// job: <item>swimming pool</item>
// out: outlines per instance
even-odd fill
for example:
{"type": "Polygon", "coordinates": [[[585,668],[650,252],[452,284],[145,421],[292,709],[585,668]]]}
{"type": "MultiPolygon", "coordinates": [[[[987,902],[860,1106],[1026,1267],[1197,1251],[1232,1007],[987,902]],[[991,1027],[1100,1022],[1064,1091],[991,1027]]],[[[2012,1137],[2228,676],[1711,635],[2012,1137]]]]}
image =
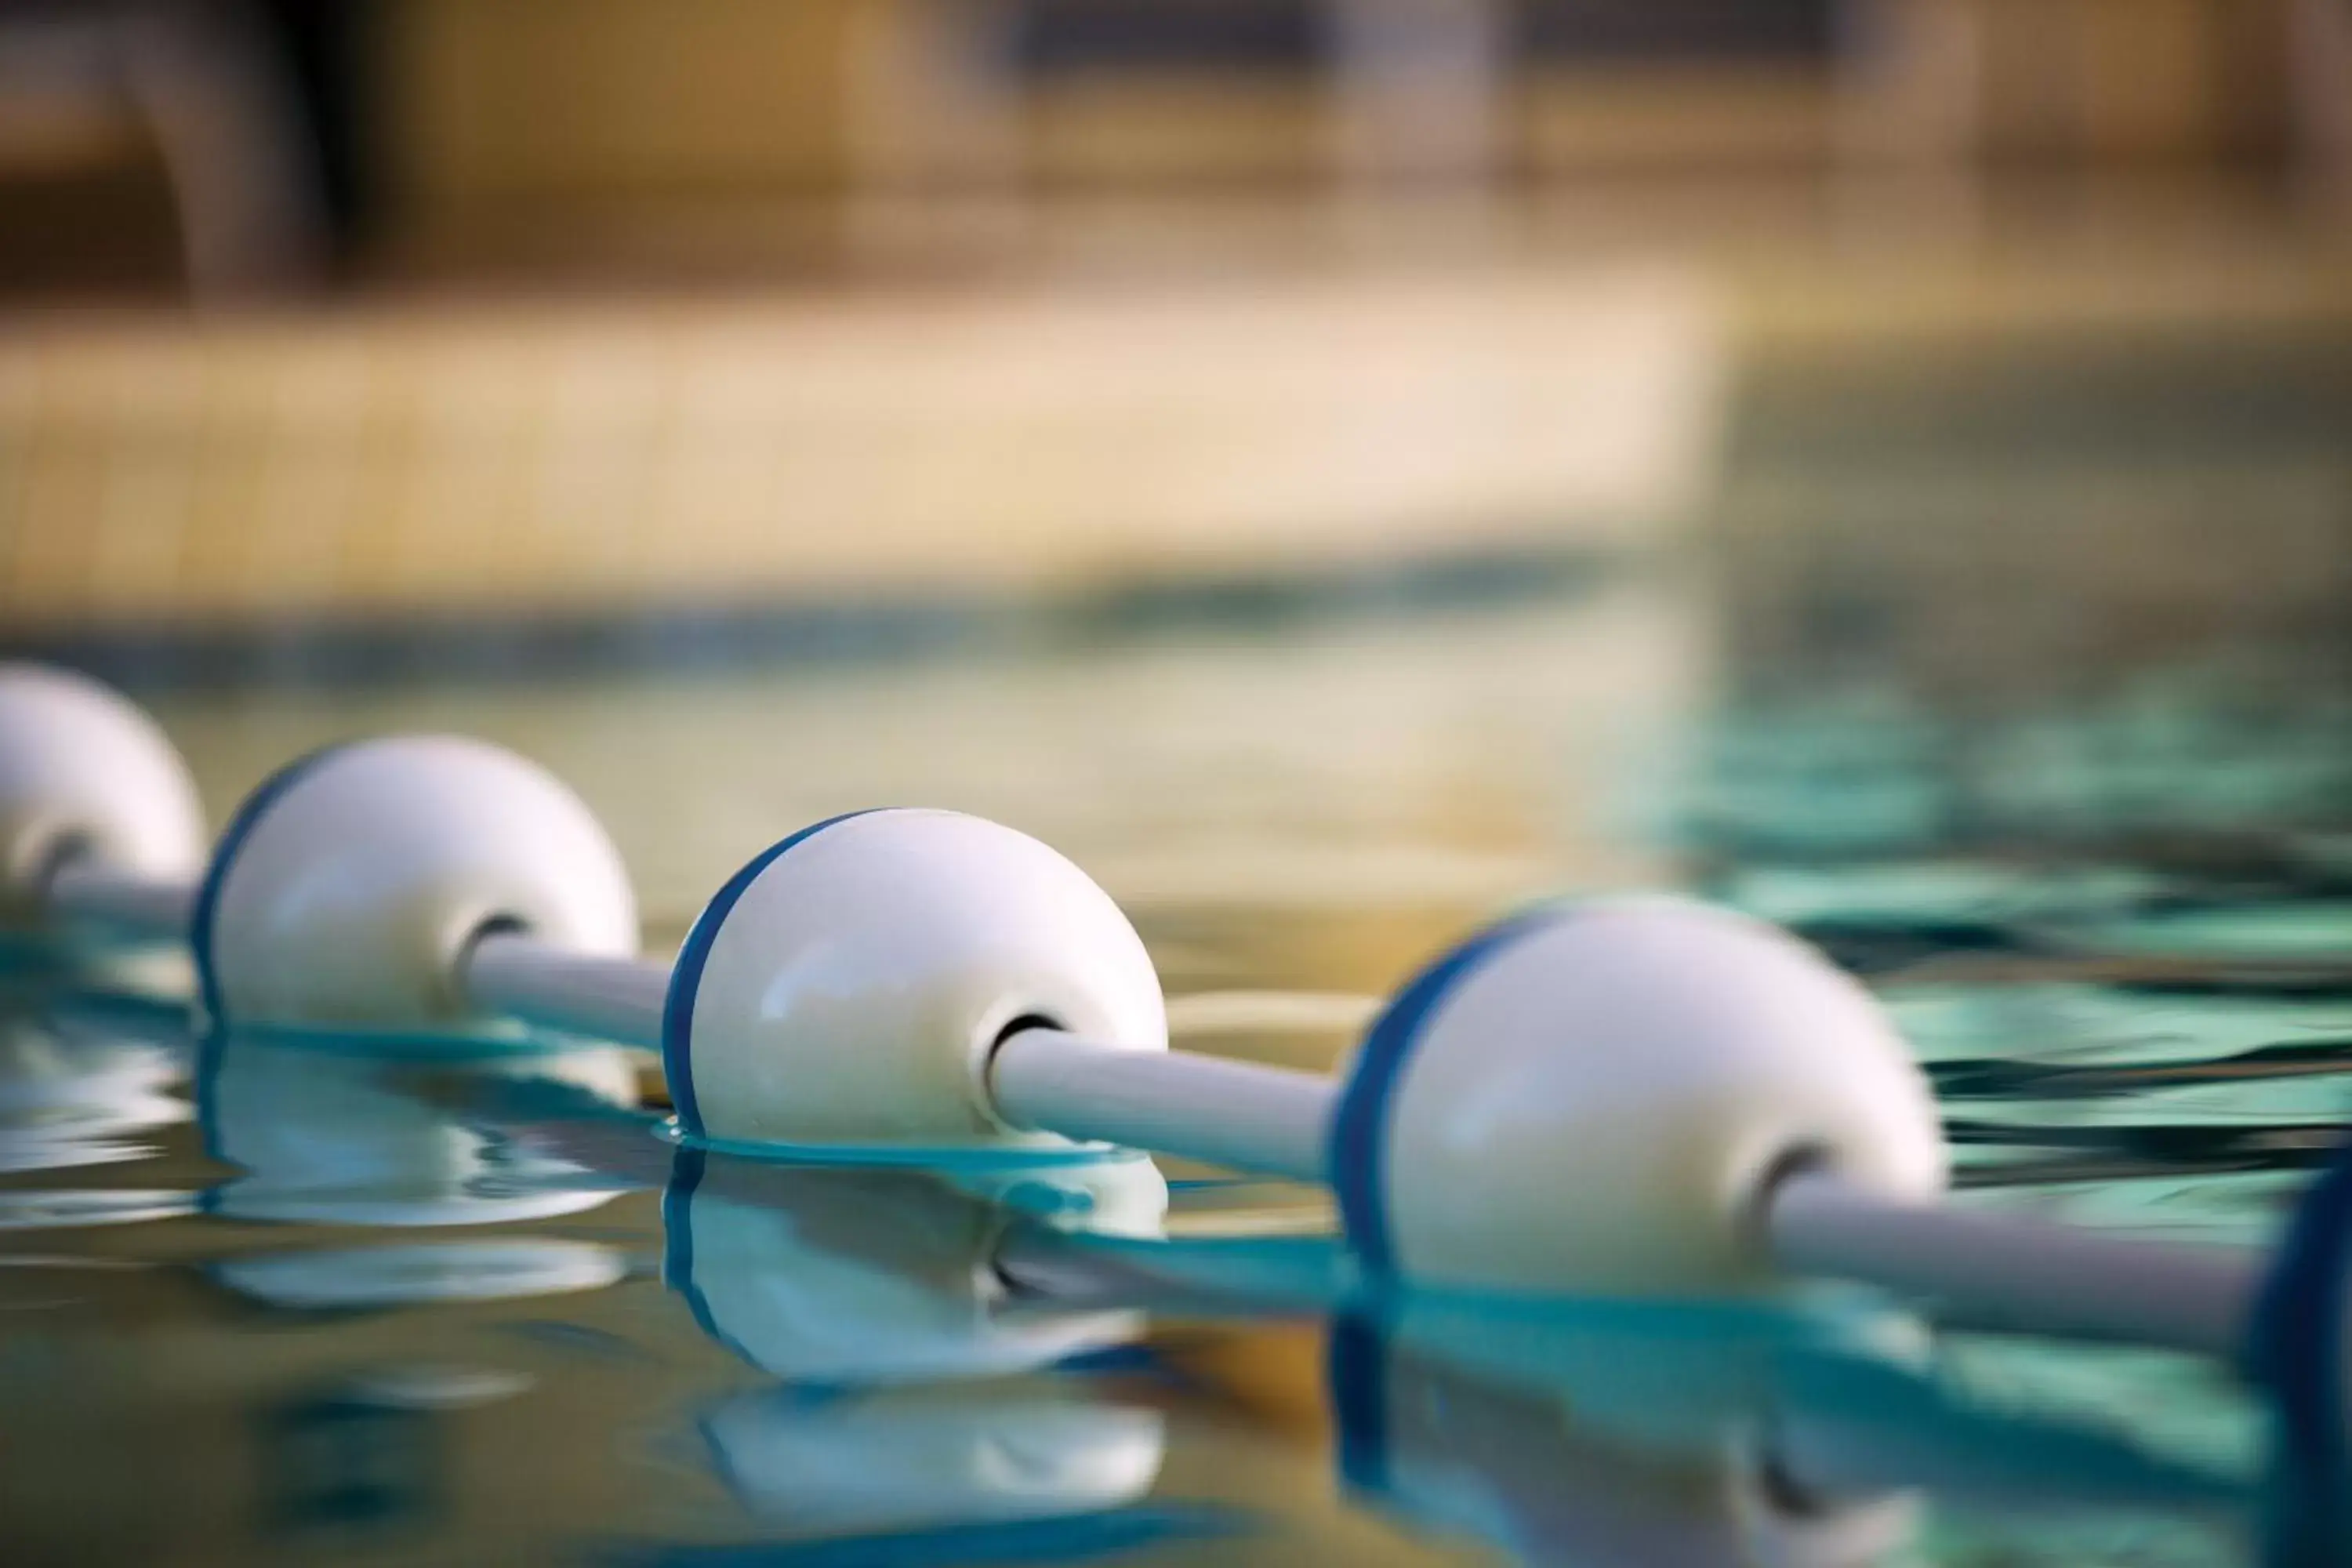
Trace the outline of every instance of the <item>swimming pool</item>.
{"type": "MultiPolygon", "coordinates": [[[[1418,1300],[1334,1313],[1339,1261],[1319,1194],[1167,1162],[896,1169],[750,1161],[682,1151],[659,1134],[663,1089],[649,1061],[579,1041],[380,1043],[188,1035],[172,959],[70,965],[25,950],[7,971],[0,1193],[0,1513],[10,1561],[1399,1562],[2220,1563],[2300,1559],[2268,1414],[2221,1369],[2182,1355],[2009,1335],[1841,1292],[1803,1307],[1418,1300]]],[[[1403,973],[1496,910],[1561,889],[1679,884],[1794,924],[1878,987],[1937,1082],[1968,1203],[2017,1207],[2145,1235],[2257,1241],[2352,1121],[2352,860],[2344,834],[2352,731],[2324,671],[2264,669],[2253,705],[2226,660],[2150,666],[2063,700],[1997,706],[1890,689],[1777,689],[1726,672],[1714,611],[1676,583],[1631,575],[1476,603],[736,670],[154,693],[216,816],[286,757],[346,734],[448,728],[516,746],[578,786],[627,857],[656,951],[748,853],[797,825],[878,802],[948,805],[1003,819],[1061,847],[1130,910],[1166,981],[1179,1043],[1296,1066],[1328,1065],[1403,973]]]]}

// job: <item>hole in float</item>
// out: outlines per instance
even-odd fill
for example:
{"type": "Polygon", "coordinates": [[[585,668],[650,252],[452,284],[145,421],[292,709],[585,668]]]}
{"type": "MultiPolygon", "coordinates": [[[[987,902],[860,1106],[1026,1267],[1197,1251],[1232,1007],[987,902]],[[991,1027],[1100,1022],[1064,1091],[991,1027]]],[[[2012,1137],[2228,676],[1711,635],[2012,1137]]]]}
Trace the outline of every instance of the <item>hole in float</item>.
{"type": "Polygon", "coordinates": [[[483,942],[494,936],[528,934],[531,928],[528,921],[508,912],[486,917],[468,929],[455,946],[450,960],[441,973],[446,1005],[462,1014],[473,1011],[473,1005],[467,994],[470,968],[483,942]]]}
{"type": "Polygon", "coordinates": [[[1000,1029],[990,1043],[988,1049],[991,1057],[1008,1040],[1018,1034],[1034,1029],[1044,1029],[1068,1032],[1060,1021],[1049,1016],[1036,1013],[1026,1013],[1015,1017],[1000,1029]]]}
{"type": "Polygon", "coordinates": [[[481,942],[493,936],[528,934],[530,929],[529,922],[516,915],[500,913],[487,918],[478,922],[467,932],[456,947],[455,968],[461,973],[481,942]]]}
{"type": "Polygon", "coordinates": [[[1833,1171],[1836,1163],[1833,1152],[1826,1143],[1810,1141],[1790,1145],[1775,1155],[1762,1167],[1740,1217],[1740,1230],[1750,1247],[1761,1253],[1769,1250],[1769,1213],[1780,1186],[1794,1176],[1833,1171]]]}
{"type": "Polygon", "coordinates": [[[988,1041],[978,1060],[978,1085],[983,1113],[1001,1126],[1011,1126],[995,1112],[993,1076],[1001,1050],[1007,1041],[1018,1035],[1031,1030],[1043,1029],[1066,1032],[1066,1026],[1058,1019],[1044,1013],[1025,1012],[1014,1016],[996,1031],[988,1041]]]}
{"type": "Polygon", "coordinates": [[[56,878],[72,863],[95,854],[99,847],[96,836],[81,828],[68,827],[58,830],[35,844],[26,858],[27,882],[39,897],[47,898],[56,878]]]}

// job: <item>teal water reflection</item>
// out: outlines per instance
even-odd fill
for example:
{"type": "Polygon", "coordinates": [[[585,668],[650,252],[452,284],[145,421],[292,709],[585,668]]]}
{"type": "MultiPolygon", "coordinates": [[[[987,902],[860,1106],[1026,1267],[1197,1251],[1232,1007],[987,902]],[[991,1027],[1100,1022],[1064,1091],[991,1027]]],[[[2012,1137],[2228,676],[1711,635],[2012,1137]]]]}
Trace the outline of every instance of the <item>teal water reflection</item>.
{"type": "MultiPolygon", "coordinates": [[[[2008,1335],[1852,1292],[1769,1304],[1502,1303],[1368,1294],[1315,1192],[1139,1161],[908,1168],[741,1159],[669,1142],[652,1062],[582,1042],[188,1038],[170,978],[13,960],[0,998],[0,1552],[11,1563],[1325,1563],[2295,1564],[2333,1562],[2345,1477],[2281,1443],[2276,1417],[2225,1369],[2171,1354],[2008,1335]]],[[[2147,720],[2147,689],[2066,733],[2049,714],[1949,716],[1899,693],[1829,708],[1768,709],[1706,679],[1674,605],[1609,599],[1181,649],[1147,641],[986,669],[935,665],[284,697],[182,697],[165,710],[217,810],[275,760],[348,731],[446,725],[519,745],[579,783],[633,861],[659,946],[740,856],[795,824],[878,799],[926,798],[1007,818],[1066,847],[1130,906],[1167,978],[1186,1044],[1321,1068],[1399,975],[1499,904],[1560,889],[1680,882],[1793,923],[1878,987],[1936,1081],[1958,1154],[1963,1200],[2157,1236],[2262,1242],[2352,1124],[2352,882],[2329,702],[2303,729],[2238,711],[2147,720]]]]}
{"type": "MultiPolygon", "coordinates": [[[[1517,1303],[1365,1292],[1335,1239],[1313,1225],[1252,1226],[1291,1197],[1241,1183],[1167,1182],[1141,1158],[896,1168],[736,1158],[666,1141],[619,1052],[553,1043],[396,1054],[316,1040],[226,1038],[183,1052],[202,1139],[183,1205],[0,1277],[117,1273],[114,1305],[41,1330],[103,1360],[156,1336],[275,1341],[341,1337],[338,1352],[305,1361],[290,1405],[266,1352],[206,1407],[277,1470],[274,1509],[214,1526],[223,1556],[257,1530],[278,1550],[331,1542],[427,1561],[469,1549],[467,1489],[524,1484],[469,1428],[547,1401],[546,1383],[611,1384],[585,1429],[551,1409],[534,1436],[567,1455],[603,1448],[625,1488],[530,1538],[532,1553],[652,1561],[994,1561],[1378,1554],[1404,1559],[1481,1546],[1524,1562],[1837,1564],[1921,1561],[2254,1563],[2276,1533],[2271,1447],[2262,1411],[2215,1371],[2172,1356],[1958,1333],[1860,1293],[1818,1292],[1786,1304],[1517,1303]],[[627,1295],[628,1308],[592,1325],[571,1304],[627,1295]],[[703,1501],[680,1519],[679,1468],[699,1471],[703,1501]],[[651,1198],[593,1234],[581,1224],[651,1198]],[[1311,1484],[1337,1512],[1296,1506],[1311,1484]]],[[[169,1051],[164,1012],[19,994],[10,1021],[31,1035],[114,1018],[125,1042],[169,1051]]],[[[146,1095],[97,1054],[79,1093],[146,1095]]],[[[116,1394],[126,1420],[187,1395],[169,1384],[116,1394]]],[[[0,1369],[37,1400],[18,1349],[0,1369]]]]}

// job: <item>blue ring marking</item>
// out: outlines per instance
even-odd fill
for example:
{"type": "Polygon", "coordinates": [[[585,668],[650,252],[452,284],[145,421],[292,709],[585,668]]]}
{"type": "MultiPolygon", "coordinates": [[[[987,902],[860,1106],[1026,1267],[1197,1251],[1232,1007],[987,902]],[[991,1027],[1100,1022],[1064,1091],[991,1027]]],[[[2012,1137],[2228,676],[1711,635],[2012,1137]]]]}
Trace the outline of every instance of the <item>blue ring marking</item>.
{"type": "Polygon", "coordinates": [[[1427,1022],[1453,989],[1487,959],[1521,937],[1570,917],[1575,911],[1548,905],[1506,918],[1466,941],[1421,972],[1399,992],[1368,1030],[1334,1113],[1327,1144],[1327,1162],[1344,1230],[1367,1272],[1377,1278],[1394,1273],[1394,1249],[1384,1195],[1386,1156],[1394,1092],[1427,1022]]]}
{"type": "Polygon", "coordinates": [[[197,976],[199,996],[210,1027],[224,1027],[226,1021],[214,953],[214,928],[218,904],[236,858],[264,816],[293,786],[331,756],[350,748],[351,742],[335,742],[318,748],[284,764],[255,788],[241,804],[215,846],[200,883],[192,912],[188,936],[197,976]]]}
{"type": "Polygon", "coordinates": [[[1349,1311],[1330,1320],[1327,1363],[1328,1385],[1335,1431],[1338,1467],[1343,1485],[1376,1496],[1387,1495],[1391,1483],[1387,1336],[1372,1319],[1349,1311]]]}
{"type": "Polygon", "coordinates": [[[2345,1425],[2352,1416],[2343,1406],[2347,1350],[2344,1329],[2347,1292],[2352,1292],[2352,1142],[2347,1142],[2335,1163],[2309,1189],[2296,1211],[2256,1302],[2243,1360],[2250,1376],[2275,1398],[2290,1455],[2315,1477],[2336,1478],[2351,1459],[2345,1425]]]}
{"type": "Polygon", "coordinates": [[[693,1012],[702,974],[716,940],[737,902],[753,881],[774,861],[798,845],[843,821],[892,808],[877,807],[841,814],[807,826],[769,847],[742,867],[719,889],[694,921],[676,961],[666,993],[662,1021],[662,1052],[665,1073],[682,1131],[699,1139],[705,1131],[692,1075],[691,1043],[693,1012]]]}

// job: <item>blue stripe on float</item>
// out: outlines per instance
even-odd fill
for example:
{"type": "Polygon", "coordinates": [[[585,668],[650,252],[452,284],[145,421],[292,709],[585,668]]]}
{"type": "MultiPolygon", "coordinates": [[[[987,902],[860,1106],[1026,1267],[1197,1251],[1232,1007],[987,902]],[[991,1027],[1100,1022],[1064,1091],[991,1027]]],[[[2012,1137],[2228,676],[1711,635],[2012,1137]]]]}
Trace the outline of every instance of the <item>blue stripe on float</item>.
{"type": "Polygon", "coordinates": [[[1374,1320],[1353,1312],[1342,1312],[1330,1320],[1327,1353],[1327,1375],[1335,1431],[1338,1468],[1344,1486],[1376,1497],[1387,1494],[1391,1484],[1387,1335],[1374,1320]]]}
{"type": "Polygon", "coordinates": [[[349,748],[350,742],[337,742],[314,750],[279,767],[245,798],[216,844],[198,888],[188,935],[197,976],[199,996],[210,1028],[218,1029],[226,1023],[214,950],[214,930],[217,907],[236,857],[265,815],[298,783],[327,759],[349,748]]]}
{"type": "Polygon", "coordinates": [[[2298,1207],[2257,1300],[2244,1352],[2248,1373],[2276,1400],[2289,1454],[2307,1473],[2334,1479],[2352,1458],[2352,1437],[2345,1428],[2352,1415],[2344,1406],[2347,1373],[2347,1297],[2352,1294],[2352,1142],[2346,1143],[2333,1166],[2312,1185],[2298,1207]]]}
{"type": "Polygon", "coordinates": [[[716,893],[695,921],[677,958],[666,994],[662,1023],[662,1051],[665,1073],[682,1131],[699,1138],[705,1131],[692,1073],[691,1047],[693,1015],[701,977],[715,942],[740,898],[769,866],[797,845],[842,822],[890,807],[847,812],[807,826],[771,847],[741,868],[716,893]]]}
{"type": "Polygon", "coordinates": [[[1385,1199],[1385,1166],[1394,1091],[1427,1021],[1452,989],[1490,956],[1525,934],[1568,917],[1569,911],[1549,906],[1507,918],[1469,939],[1420,973],[1399,992],[1368,1031],[1334,1112],[1326,1158],[1344,1228],[1365,1270],[1377,1277],[1394,1273],[1394,1249],[1385,1199]]]}

